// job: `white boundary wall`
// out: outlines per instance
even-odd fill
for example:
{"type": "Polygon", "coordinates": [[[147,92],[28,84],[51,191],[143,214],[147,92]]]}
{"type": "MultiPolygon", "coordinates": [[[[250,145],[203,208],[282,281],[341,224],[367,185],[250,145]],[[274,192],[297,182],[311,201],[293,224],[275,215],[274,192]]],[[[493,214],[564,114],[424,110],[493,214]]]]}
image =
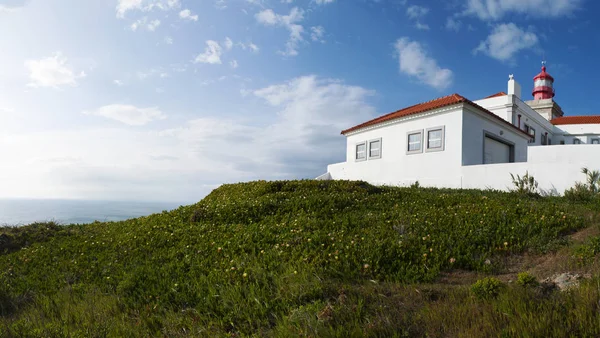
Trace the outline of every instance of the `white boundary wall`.
{"type": "Polygon", "coordinates": [[[354,166],[348,166],[346,162],[329,165],[328,171],[332,179],[338,179],[365,180],[374,184],[382,184],[394,186],[407,186],[418,180],[422,186],[474,189],[491,189],[508,190],[512,188],[511,174],[523,176],[527,171],[538,181],[540,190],[546,194],[563,194],[565,190],[574,186],[576,182],[583,182],[587,179],[581,172],[582,167],[586,167],[592,170],[600,170],[600,146],[582,144],[580,145],[560,145],[528,147],[528,162],[461,166],[460,174],[445,170],[443,163],[438,163],[438,171],[431,171],[423,170],[419,175],[415,172],[408,176],[406,172],[398,171],[395,175],[387,173],[378,179],[369,179],[364,176],[364,172],[354,166]]]}
{"type": "Polygon", "coordinates": [[[581,172],[582,167],[586,167],[592,170],[600,170],[600,145],[585,145],[558,145],[534,147],[528,147],[528,161],[523,163],[512,163],[465,166],[462,169],[463,176],[462,181],[462,187],[481,189],[490,188],[504,190],[512,189],[511,173],[515,175],[523,175],[527,172],[535,178],[542,193],[553,194],[563,194],[565,190],[574,186],[576,182],[585,182],[586,178],[581,172]]]}

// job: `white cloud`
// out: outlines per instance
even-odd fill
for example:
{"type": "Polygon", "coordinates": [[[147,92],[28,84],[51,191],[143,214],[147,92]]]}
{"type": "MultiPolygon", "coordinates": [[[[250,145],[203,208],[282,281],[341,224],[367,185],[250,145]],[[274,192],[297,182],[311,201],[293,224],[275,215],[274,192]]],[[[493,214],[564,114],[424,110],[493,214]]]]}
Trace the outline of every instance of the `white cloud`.
{"type": "Polygon", "coordinates": [[[228,37],[226,37],[224,43],[223,43],[225,47],[227,50],[231,50],[234,44],[232,40],[228,37]]]}
{"type": "Polygon", "coordinates": [[[396,41],[395,46],[395,51],[399,61],[399,68],[401,72],[416,78],[423,83],[437,89],[444,89],[451,85],[453,80],[453,74],[451,70],[442,68],[438,66],[437,61],[429,56],[419,42],[415,41],[411,41],[406,36],[396,41]]]}
{"type": "Polygon", "coordinates": [[[164,41],[164,43],[169,45],[173,44],[173,38],[169,36],[168,36],[166,37],[165,37],[163,41],[164,41]]]}
{"type": "Polygon", "coordinates": [[[131,24],[130,27],[132,31],[136,31],[141,28],[152,32],[155,31],[158,26],[160,26],[161,22],[161,21],[157,19],[148,21],[148,17],[144,17],[140,19],[139,19],[131,24]]]}
{"type": "Polygon", "coordinates": [[[260,49],[257,45],[251,42],[247,43],[239,43],[240,46],[245,50],[249,50],[253,52],[254,53],[258,53],[260,49]]]}
{"type": "Polygon", "coordinates": [[[289,38],[287,42],[285,51],[281,51],[280,53],[287,56],[294,56],[298,55],[298,44],[304,40],[302,36],[304,31],[304,27],[298,23],[304,20],[304,11],[294,6],[288,15],[282,15],[274,13],[272,9],[267,9],[260,12],[255,15],[256,20],[260,23],[271,26],[277,25],[285,27],[289,32],[289,38]]]}
{"type": "Polygon", "coordinates": [[[462,25],[462,22],[452,17],[448,17],[446,23],[445,27],[448,31],[449,30],[457,32],[459,31],[462,25]]]}
{"type": "Polygon", "coordinates": [[[207,40],[206,43],[207,47],[205,49],[204,53],[199,54],[195,59],[193,63],[221,64],[222,62],[220,58],[222,54],[222,48],[219,43],[213,40],[207,40]]]}
{"type": "Polygon", "coordinates": [[[181,6],[179,0],[118,0],[116,8],[116,16],[119,18],[124,18],[126,13],[129,11],[136,10],[147,12],[149,12],[155,9],[159,9],[165,11],[175,9],[181,6]]]}
{"type": "Polygon", "coordinates": [[[10,7],[0,4],[0,13],[12,13],[16,12],[21,8],[19,7],[10,7]]]}
{"type": "Polygon", "coordinates": [[[99,116],[118,121],[125,124],[133,126],[141,126],[153,121],[165,119],[166,117],[157,107],[143,108],[139,108],[132,105],[113,104],[111,105],[104,106],[92,111],[86,111],[82,114],[99,116]]]}
{"type": "Polygon", "coordinates": [[[336,0],[315,0],[315,2],[319,5],[327,4],[332,3],[336,0]]]}
{"type": "Polygon", "coordinates": [[[25,62],[26,69],[28,67],[30,80],[29,86],[38,87],[52,87],[57,88],[66,85],[73,86],[77,85],[77,80],[86,76],[85,72],[81,71],[78,75],[67,63],[67,59],[59,52],[55,52],[53,56],[36,60],[29,60],[25,62]]]}
{"type": "Polygon", "coordinates": [[[267,9],[260,12],[255,15],[255,17],[257,21],[266,25],[274,25],[278,23],[278,15],[274,13],[275,12],[271,9],[267,9]]]}
{"type": "Polygon", "coordinates": [[[324,32],[325,34],[325,29],[321,26],[314,26],[312,27],[311,28],[311,39],[314,41],[318,41],[324,43],[325,43],[325,40],[323,38],[324,32]]]}
{"type": "Polygon", "coordinates": [[[239,65],[237,61],[238,60],[232,60],[231,62],[230,60],[230,64],[229,62],[231,68],[235,69],[239,67],[239,65]]]}
{"type": "Polygon", "coordinates": [[[501,61],[508,61],[512,60],[515,54],[523,50],[533,48],[537,46],[539,41],[537,36],[532,32],[526,32],[513,23],[509,23],[496,26],[486,40],[481,42],[478,47],[473,51],[476,53],[481,52],[486,54],[491,57],[501,61]]]}
{"type": "Polygon", "coordinates": [[[580,7],[582,0],[467,0],[464,14],[476,16],[482,20],[498,20],[510,13],[514,13],[527,15],[535,17],[556,17],[567,16],[571,14],[580,7]]]}
{"type": "Polygon", "coordinates": [[[420,30],[429,30],[430,28],[427,24],[423,24],[420,22],[418,20],[415,24],[415,28],[419,29],[420,30]]]}
{"type": "Polygon", "coordinates": [[[116,79],[118,80],[114,80],[113,83],[118,86],[119,86],[119,87],[124,85],[123,81],[116,79]]]}
{"type": "Polygon", "coordinates": [[[198,15],[193,15],[192,12],[188,9],[184,9],[186,10],[182,10],[179,14],[179,17],[185,20],[196,21],[198,21],[198,15]]]}
{"type": "Polygon", "coordinates": [[[429,8],[424,7],[416,5],[411,5],[413,6],[408,7],[406,12],[408,17],[411,19],[419,19],[423,17],[430,12],[429,8]]]}
{"type": "MultiPolygon", "coordinates": [[[[200,117],[160,131],[148,131],[119,124],[111,128],[98,127],[19,134],[3,134],[0,138],[0,177],[0,197],[14,197],[108,199],[197,201],[217,185],[224,183],[263,179],[313,178],[325,172],[327,164],[345,160],[345,138],[338,134],[342,130],[374,117],[375,109],[368,102],[373,92],[364,88],[345,84],[341,81],[320,79],[314,76],[306,76],[248,92],[245,102],[271,117],[269,122],[260,124],[254,119],[211,116],[199,110],[200,117]],[[270,151],[255,151],[266,148],[270,151]]],[[[161,113],[113,113],[124,109],[110,108],[97,115],[120,118],[138,124],[161,117],[161,113]]],[[[131,107],[134,112],[141,108],[131,107]]]]}
{"type": "Polygon", "coordinates": [[[411,5],[413,6],[408,7],[406,13],[409,18],[410,19],[415,21],[415,28],[419,29],[420,30],[429,30],[430,28],[428,25],[421,22],[421,19],[425,17],[429,12],[429,8],[415,5],[411,5]]]}

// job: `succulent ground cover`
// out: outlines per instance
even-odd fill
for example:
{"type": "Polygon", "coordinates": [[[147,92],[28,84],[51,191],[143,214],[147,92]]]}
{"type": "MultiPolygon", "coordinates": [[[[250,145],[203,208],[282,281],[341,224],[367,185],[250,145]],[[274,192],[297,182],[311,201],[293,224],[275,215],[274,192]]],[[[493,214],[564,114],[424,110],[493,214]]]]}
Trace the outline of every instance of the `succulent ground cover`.
{"type": "MultiPolygon", "coordinates": [[[[476,329],[485,335],[508,334],[531,323],[531,334],[560,333],[598,334],[592,327],[599,327],[598,290],[584,285],[572,294],[550,294],[517,287],[499,287],[493,298],[473,296],[470,286],[439,284],[440,275],[462,270],[487,276],[502,273],[507,256],[550,254],[569,244],[568,235],[595,224],[599,200],[575,203],[560,197],[534,197],[494,191],[378,187],[362,182],[328,181],[261,181],[221,186],[197,204],[121,222],[63,225],[40,223],[24,227],[1,229],[0,243],[0,336],[17,336],[307,336],[456,335],[476,329]],[[566,318],[570,305],[582,313],[561,331],[560,327],[534,325],[534,318],[519,317],[536,314],[542,318],[566,318]],[[480,315],[468,322],[455,311],[480,315]],[[509,316],[496,314],[500,306],[509,316]]],[[[585,251],[587,261],[594,259],[597,250],[585,251]]]]}

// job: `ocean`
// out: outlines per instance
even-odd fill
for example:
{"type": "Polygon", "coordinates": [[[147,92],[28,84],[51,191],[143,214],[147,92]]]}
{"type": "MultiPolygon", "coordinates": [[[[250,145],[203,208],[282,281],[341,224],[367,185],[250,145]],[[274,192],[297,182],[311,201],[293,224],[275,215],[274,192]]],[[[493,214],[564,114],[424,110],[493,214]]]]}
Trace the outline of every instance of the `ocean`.
{"type": "Polygon", "coordinates": [[[119,221],[160,212],[177,208],[184,203],[154,202],[127,202],[105,201],[65,200],[7,199],[0,199],[0,225],[24,225],[39,221],[54,221],[60,224],[89,223],[96,221],[119,221]]]}

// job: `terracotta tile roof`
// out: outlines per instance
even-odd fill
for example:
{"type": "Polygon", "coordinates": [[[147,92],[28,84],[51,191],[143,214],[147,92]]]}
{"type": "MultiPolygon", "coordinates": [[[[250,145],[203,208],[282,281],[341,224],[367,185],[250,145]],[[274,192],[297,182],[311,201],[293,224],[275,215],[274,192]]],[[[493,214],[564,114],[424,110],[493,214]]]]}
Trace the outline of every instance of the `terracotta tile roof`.
{"type": "Polygon", "coordinates": [[[498,93],[485,97],[484,99],[499,97],[508,95],[504,92],[498,92],[498,93]]]}
{"type": "Polygon", "coordinates": [[[600,124],[600,116],[567,116],[563,117],[555,118],[551,120],[550,121],[553,125],[557,125],[580,124],[600,124]]]}
{"type": "Polygon", "coordinates": [[[450,95],[415,105],[387,114],[363,123],[342,131],[341,134],[345,134],[357,130],[384,122],[411,115],[417,114],[455,104],[464,103],[476,108],[485,113],[493,117],[499,121],[528,136],[529,136],[526,132],[520,129],[488,110],[480,106],[460,95],[455,93],[455,94],[450,95]]]}

